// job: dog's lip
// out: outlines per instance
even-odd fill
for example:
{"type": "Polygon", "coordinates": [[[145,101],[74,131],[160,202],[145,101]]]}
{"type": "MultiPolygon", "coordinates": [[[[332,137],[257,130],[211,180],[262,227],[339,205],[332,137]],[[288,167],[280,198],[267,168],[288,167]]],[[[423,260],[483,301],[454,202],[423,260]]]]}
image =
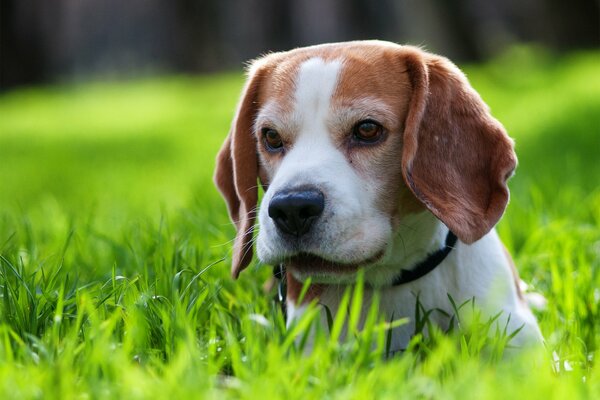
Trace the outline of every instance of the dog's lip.
{"type": "Polygon", "coordinates": [[[354,272],[358,269],[375,263],[383,257],[385,252],[384,250],[380,250],[375,255],[360,261],[347,263],[329,260],[321,256],[310,253],[301,252],[294,256],[287,258],[283,263],[287,269],[294,270],[304,273],[312,273],[321,274],[326,273],[341,274],[354,272]]]}

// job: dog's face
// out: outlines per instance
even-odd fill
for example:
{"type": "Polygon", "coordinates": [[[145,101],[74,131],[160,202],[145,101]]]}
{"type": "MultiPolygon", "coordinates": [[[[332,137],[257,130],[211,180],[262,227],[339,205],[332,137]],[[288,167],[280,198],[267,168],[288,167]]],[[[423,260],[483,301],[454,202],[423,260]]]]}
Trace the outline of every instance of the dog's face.
{"type": "Polygon", "coordinates": [[[357,268],[375,263],[389,251],[397,228],[407,214],[429,209],[465,242],[471,243],[489,231],[501,216],[508,199],[506,181],[516,164],[511,141],[457,68],[447,60],[413,48],[378,42],[352,42],[306,48],[267,56],[254,63],[230,134],[218,158],[216,181],[227,202],[238,231],[234,252],[234,276],[251,260],[252,230],[256,216],[257,178],[266,190],[258,211],[259,230],[257,248],[260,261],[269,264],[283,263],[299,276],[339,276],[354,272],[357,268]]]}
{"type": "Polygon", "coordinates": [[[407,74],[385,75],[385,59],[379,54],[373,54],[371,59],[306,56],[284,60],[267,79],[265,101],[256,118],[255,132],[260,162],[268,188],[262,200],[258,219],[260,228],[257,243],[258,258],[264,263],[275,264],[285,260],[288,268],[317,274],[350,272],[355,267],[371,263],[382,256],[392,234],[392,222],[397,210],[402,173],[397,155],[401,152],[404,121],[410,93],[407,74]],[[287,77],[291,70],[295,72],[292,81],[287,77]]]}

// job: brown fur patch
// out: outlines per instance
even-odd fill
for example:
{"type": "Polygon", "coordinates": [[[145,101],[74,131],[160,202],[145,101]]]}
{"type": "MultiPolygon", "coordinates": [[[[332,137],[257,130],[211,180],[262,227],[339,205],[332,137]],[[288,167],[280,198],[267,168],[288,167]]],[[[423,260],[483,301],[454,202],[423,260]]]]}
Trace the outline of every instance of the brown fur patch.
{"type": "MultiPolygon", "coordinates": [[[[288,300],[293,302],[295,305],[299,305],[298,300],[303,287],[303,283],[295,278],[292,273],[287,273],[286,275],[287,283],[287,293],[286,295],[288,300]]],[[[326,287],[326,284],[320,284],[312,283],[308,289],[303,299],[301,304],[308,304],[314,299],[319,297],[326,287]]]]}
{"type": "Polygon", "coordinates": [[[512,257],[507,248],[502,244],[502,248],[510,266],[513,279],[517,294],[520,300],[524,303],[526,303],[524,296],[522,292],[520,282],[520,278],[516,266],[512,257]]]}

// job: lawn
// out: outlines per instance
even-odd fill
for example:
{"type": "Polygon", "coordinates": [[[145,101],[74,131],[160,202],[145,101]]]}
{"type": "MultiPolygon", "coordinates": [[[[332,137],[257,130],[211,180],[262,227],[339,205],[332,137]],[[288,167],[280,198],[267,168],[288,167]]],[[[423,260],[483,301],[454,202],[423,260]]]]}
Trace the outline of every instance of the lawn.
{"type": "Polygon", "coordinates": [[[515,258],[521,277],[548,300],[545,310],[536,311],[548,349],[499,359],[497,349],[501,334],[487,331],[486,322],[445,335],[433,330],[431,338],[416,335],[407,352],[385,359],[386,324],[380,320],[343,342],[319,333],[314,351],[304,355],[297,343],[311,321],[310,315],[291,331],[285,329],[281,313],[261,288],[271,269],[257,263],[234,282],[230,277],[230,247],[234,232],[223,203],[211,182],[215,154],[226,134],[243,80],[241,73],[194,77],[166,77],[126,82],[74,84],[22,89],[0,95],[0,398],[289,398],[562,398],[600,398],[600,369],[597,364],[600,341],[600,56],[600,52],[578,53],[557,57],[538,50],[517,48],[484,65],[463,66],[471,81],[515,140],[520,165],[511,183],[511,203],[497,230],[515,258]]]}

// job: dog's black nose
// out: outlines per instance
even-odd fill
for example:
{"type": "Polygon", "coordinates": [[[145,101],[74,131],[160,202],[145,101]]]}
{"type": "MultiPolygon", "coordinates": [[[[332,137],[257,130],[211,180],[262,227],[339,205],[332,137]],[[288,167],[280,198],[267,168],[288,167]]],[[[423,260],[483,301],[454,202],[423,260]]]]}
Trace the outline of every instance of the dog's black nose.
{"type": "Polygon", "coordinates": [[[308,190],[294,190],[278,192],[274,195],[269,204],[268,213],[275,223],[278,229],[285,233],[297,236],[299,237],[309,231],[312,224],[322,213],[324,209],[324,194],[320,191],[313,188],[308,190]]]}

